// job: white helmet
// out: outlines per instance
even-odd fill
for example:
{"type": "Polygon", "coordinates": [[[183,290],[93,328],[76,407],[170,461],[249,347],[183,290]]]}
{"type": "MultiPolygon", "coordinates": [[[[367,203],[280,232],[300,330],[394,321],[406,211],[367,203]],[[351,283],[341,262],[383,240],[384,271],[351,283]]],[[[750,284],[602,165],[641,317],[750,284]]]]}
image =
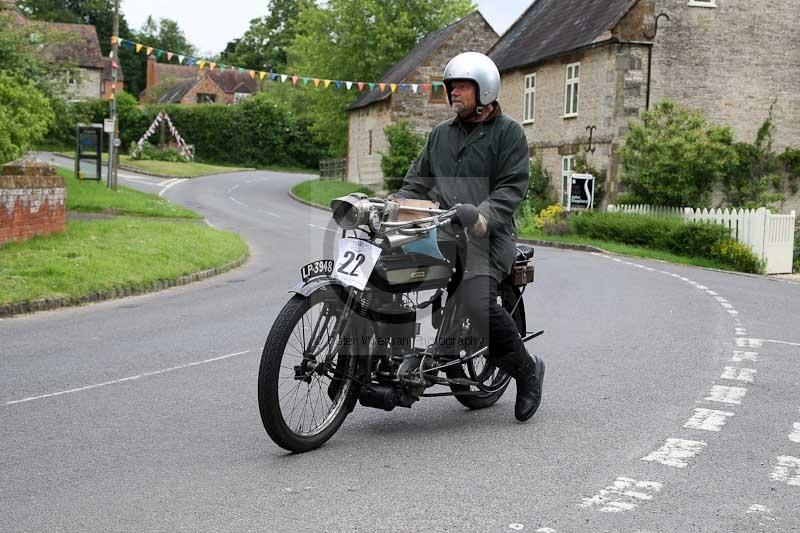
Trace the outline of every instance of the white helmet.
{"type": "Polygon", "coordinates": [[[479,106],[485,106],[494,102],[499,95],[500,83],[500,74],[494,62],[487,56],[481,53],[473,52],[466,52],[457,55],[449,61],[444,70],[443,82],[447,90],[448,102],[450,102],[450,95],[452,88],[452,82],[456,80],[471,80],[477,85],[477,102],[479,106]]]}

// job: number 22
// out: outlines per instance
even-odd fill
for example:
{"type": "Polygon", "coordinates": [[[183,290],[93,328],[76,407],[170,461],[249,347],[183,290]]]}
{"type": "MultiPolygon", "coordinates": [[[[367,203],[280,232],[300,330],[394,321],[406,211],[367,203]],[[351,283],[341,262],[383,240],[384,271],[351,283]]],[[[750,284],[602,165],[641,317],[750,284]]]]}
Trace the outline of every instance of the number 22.
{"type": "Polygon", "coordinates": [[[356,270],[363,264],[365,260],[365,256],[362,254],[355,255],[352,251],[346,251],[344,256],[347,260],[340,267],[337,271],[343,274],[351,276],[357,276],[356,270]],[[356,263],[351,272],[348,272],[344,269],[349,266],[355,259],[356,263]]]}

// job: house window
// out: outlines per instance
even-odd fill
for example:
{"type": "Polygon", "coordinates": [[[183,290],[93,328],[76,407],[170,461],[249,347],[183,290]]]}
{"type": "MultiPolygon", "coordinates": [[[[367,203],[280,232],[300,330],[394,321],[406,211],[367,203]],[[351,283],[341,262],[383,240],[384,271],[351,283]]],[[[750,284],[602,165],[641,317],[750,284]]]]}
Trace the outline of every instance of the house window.
{"type": "Polygon", "coordinates": [[[252,95],[251,93],[235,92],[234,95],[234,103],[239,103],[251,97],[252,95]]]}
{"type": "Polygon", "coordinates": [[[65,71],[65,72],[68,85],[73,86],[77,85],[77,77],[75,72],[71,70],[70,70],[65,71]]]}
{"type": "Polygon", "coordinates": [[[571,190],[571,177],[575,168],[575,155],[562,156],[562,204],[565,208],[568,204],[568,196],[571,190]]]}
{"type": "Polygon", "coordinates": [[[699,7],[714,8],[718,7],[715,0],[689,0],[687,4],[691,7],[699,7]]]}
{"type": "Polygon", "coordinates": [[[197,93],[196,97],[196,101],[198,104],[209,103],[215,103],[216,99],[216,95],[208,93],[197,93]]]}
{"type": "Polygon", "coordinates": [[[576,117],[578,113],[579,83],[580,67],[580,63],[574,63],[566,65],[565,101],[564,117],[576,117]]]}
{"type": "Polygon", "coordinates": [[[445,86],[443,85],[441,77],[431,77],[431,89],[429,97],[429,103],[447,103],[446,92],[445,86]],[[434,87],[433,85],[437,83],[439,84],[434,87]]]}
{"type": "Polygon", "coordinates": [[[525,75],[524,96],[523,123],[531,123],[535,121],[535,105],[536,83],[536,74],[525,75]]]}

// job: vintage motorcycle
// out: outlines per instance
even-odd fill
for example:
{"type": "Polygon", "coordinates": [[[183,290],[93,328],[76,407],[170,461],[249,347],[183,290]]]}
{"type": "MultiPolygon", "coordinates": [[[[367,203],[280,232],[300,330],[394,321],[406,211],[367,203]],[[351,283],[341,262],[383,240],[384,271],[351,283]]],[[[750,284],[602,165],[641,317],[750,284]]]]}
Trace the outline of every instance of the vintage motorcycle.
{"type": "MultiPolygon", "coordinates": [[[[447,209],[402,207],[397,203],[355,193],[332,201],[333,219],[342,232],[336,260],[324,259],[301,267],[302,282],[289,291],[294,294],[277,316],[264,346],[258,378],[258,399],[261,418],[267,432],[276,444],[296,454],[315,449],[332,437],[358,402],[365,406],[391,411],[396,406],[409,407],[421,397],[452,396],[469,409],[482,409],[495,403],[505,391],[512,377],[492,365],[486,357],[488,349],[466,316],[456,291],[455,266],[439,254],[420,250],[420,244],[436,242],[437,230],[449,225],[456,239],[469,239],[465,229],[477,221],[477,209],[468,203],[447,209]],[[430,310],[430,321],[436,332],[432,343],[414,346],[420,333],[419,310],[430,310]],[[443,385],[450,389],[425,393],[429,388],[443,385]],[[405,213],[417,217],[411,220],[397,220],[405,213]],[[420,292],[434,293],[420,303],[420,292]]],[[[527,333],[522,293],[534,277],[533,248],[519,244],[515,263],[507,278],[498,286],[498,295],[516,323],[524,343],[544,332],[527,333]]]]}

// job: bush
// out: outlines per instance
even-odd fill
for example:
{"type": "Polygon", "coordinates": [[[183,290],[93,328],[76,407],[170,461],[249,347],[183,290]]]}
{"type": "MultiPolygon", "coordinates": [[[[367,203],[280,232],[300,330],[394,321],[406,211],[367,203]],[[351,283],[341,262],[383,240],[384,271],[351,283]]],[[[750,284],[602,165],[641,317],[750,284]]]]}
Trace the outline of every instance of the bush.
{"type": "Polygon", "coordinates": [[[596,239],[620,242],[627,244],[657,249],[669,249],[669,236],[676,232],[684,224],[678,219],[616,213],[600,213],[585,211],[570,218],[571,225],[577,234],[596,239]]]}
{"type": "Polygon", "coordinates": [[[765,272],[765,263],[753,253],[750,248],[730,238],[726,238],[715,244],[712,248],[709,256],[738,270],[736,271],[761,274],[765,272]]]}
{"type": "Polygon", "coordinates": [[[565,218],[565,213],[560,204],[554,204],[545,208],[535,217],[534,226],[537,229],[542,230],[545,226],[554,224],[565,218]]]}
{"type": "Polygon", "coordinates": [[[186,162],[186,160],[176,148],[172,147],[159,148],[147,142],[145,142],[141,151],[134,157],[133,156],[134,155],[136,144],[131,142],[131,148],[130,152],[134,159],[143,160],[150,160],[172,162],[186,162]]]}
{"type": "Polygon", "coordinates": [[[425,143],[425,137],[414,132],[409,121],[400,121],[383,129],[389,146],[389,151],[381,154],[381,169],[384,176],[384,181],[386,189],[392,192],[396,191],[402,186],[403,180],[410,166],[418,156],[425,143]]]}
{"type": "Polygon", "coordinates": [[[683,223],[674,232],[669,235],[668,249],[682,255],[701,257],[709,257],[715,245],[729,237],[729,231],[723,226],[718,224],[708,223],[683,223]]]}
{"type": "Polygon", "coordinates": [[[659,103],[650,111],[644,113],[640,122],[631,122],[620,155],[623,170],[622,183],[626,185],[630,194],[629,201],[653,205],[705,207],[709,206],[713,186],[725,176],[736,160],[737,155],[733,147],[733,134],[730,128],[707,125],[702,115],[688,110],[670,101],[666,100],[659,103]]]}

